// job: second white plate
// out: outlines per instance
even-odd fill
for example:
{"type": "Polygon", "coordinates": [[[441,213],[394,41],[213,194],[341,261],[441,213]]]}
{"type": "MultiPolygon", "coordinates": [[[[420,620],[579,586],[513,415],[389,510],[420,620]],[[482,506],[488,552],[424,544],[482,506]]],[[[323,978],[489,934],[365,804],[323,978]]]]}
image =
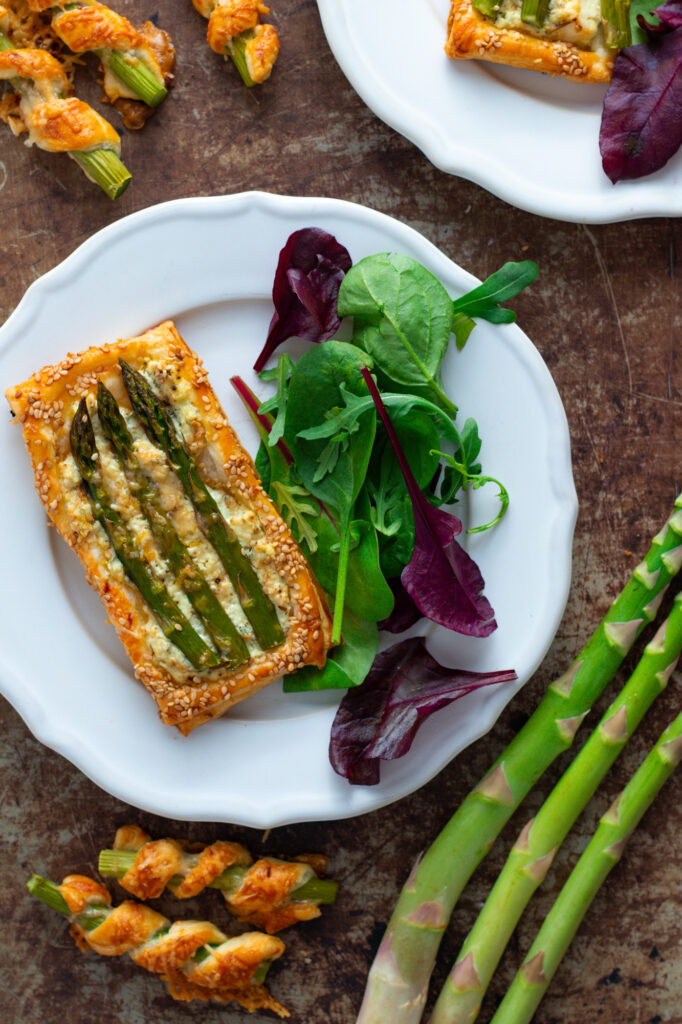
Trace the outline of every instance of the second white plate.
{"type": "Polygon", "coordinates": [[[328,42],[345,75],[369,107],[385,122],[416,144],[437,167],[475,182],[511,204],[530,212],[569,221],[599,223],[645,217],[682,215],[682,150],[662,170],[644,179],[612,185],[602,170],[598,139],[604,87],[571,83],[551,76],[475,60],[452,61],[443,53],[450,0],[317,0],[328,42]]]}
{"type": "MultiPolygon", "coordinates": [[[[448,353],[444,381],[463,412],[479,420],[486,472],[504,480],[511,495],[511,511],[496,530],[471,538],[470,551],[480,564],[500,628],[487,640],[468,639],[434,626],[428,644],[441,661],[469,669],[516,669],[518,685],[486,688],[439,712],[426,722],[408,756],[384,767],[379,787],[353,787],[332,772],[326,751],[339,692],[284,695],[278,682],[186,738],[159,722],[153,701],[136,680],[100,604],[88,588],[76,557],[46,523],[19,430],[7,415],[0,417],[0,445],[6,490],[0,516],[4,586],[0,594],[0,687],[39,739],[68,758],[102,787],[132,805],[178,819],[229,821],[261,828],[296,821],[346,817],[378,808],[422,786],[467,745],[490,728],[511,696],[529,678],[548,648],[563,611],[570,580],[571,542],[576,510],[566,420],[556,388],[536,349],[517,326],[494,327],[481,321],[462,353],[448,353]]],[[[266,335],[272,308],[270,294],[279,251],[293,229],[321,225],[349,248],[353,260],[387,249],[408,253],[430,268],[455,297],[477,283],[415,231],[377,212],[335,200],[295,199],[247,192],[237,196],[175,201],[126,217],[93,236],[57,268],[34,284],[0,332],[0,383],[3,389],[72,351],[135,334],[170,316],[204,361],[218,395],[243,442],[255,453],[258,437],[228,381],[237,372],[261,394],[266,390],[250,369],[266,335]]],[[[478,492],[472,514],[484,514],[483,493],[478,492]]]]}

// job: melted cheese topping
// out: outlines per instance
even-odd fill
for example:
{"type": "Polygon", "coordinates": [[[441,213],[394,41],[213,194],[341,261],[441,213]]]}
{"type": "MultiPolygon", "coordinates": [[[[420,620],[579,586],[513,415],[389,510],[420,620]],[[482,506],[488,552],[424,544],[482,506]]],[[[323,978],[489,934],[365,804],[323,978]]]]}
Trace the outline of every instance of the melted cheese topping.
{"type": "Polygon", "coordinates": [[[500,0],[498,13],[493,21],[498,28],[512,29],[542,38],[560,41],[606,56],[611,53],[605,45],[601,23],[601,7],[600,0],[550,0],[545,24],[540,28],[521,19],[522,0],[500,0]]]}

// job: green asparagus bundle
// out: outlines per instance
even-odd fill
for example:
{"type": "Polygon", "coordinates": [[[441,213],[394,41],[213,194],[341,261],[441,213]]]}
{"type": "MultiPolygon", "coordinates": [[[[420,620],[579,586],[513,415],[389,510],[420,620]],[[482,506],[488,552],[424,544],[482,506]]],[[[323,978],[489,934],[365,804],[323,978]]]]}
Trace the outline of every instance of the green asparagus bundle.
{"type": "Polygon", "coordinates": [[[544,879],[558,848],[656,697],[665,689],[682,649],[682,597],[681,593],[676,599],[669,617],[646,648],[642,658],[623,690],[606,712],[598,726],[536,815],[524,828],[462,948],[434,1007],[431,1024],[470,1024],[477,1016],[483,997],[501,956],[531,896],[544,879]]]}
{"type": "Polygon", "coordinates": [[[664,733],[621,794],[616,799],[601,820],[597,830],[560,893],[541,928],[525,960],[493,1018],[491,1024],[529,1024],[587,910],[607,876],[620,859],[627,841],[660,790],[682,759],[682,712],[664,733]]]}
{"type": "Polygon", "coordinates": [[[105,119],[85,103],[67,95],[69,87],[62,65],[50,54],[40,49],[15,48],[7,34],[8,20],[0,8],[0,79],[5,79],[19,97],[19,108],[29,134],[29,141],[49,152],[66,152],[81,168],[88,178],[100,187],[112,199],[118,198],[129,185],[132,176],[119,158],[120,141],[119,136],[105,119]]]}
{"type": "Polygon", "coordinates": [[[413,870],[402,890],[369,975],[358,1024],[413,1024],[420,1021],[439,944],[455,904],[469,878],[517,807],[556,757],[569,748],[582,721],[611,678],[646,624],[654,619],[666,588],[682,565],[682,495],[676,499],[674,515],[653,541],[651,548],[568,671],[552,683],[533,715],[466,799],[413,870]]]}
{"type": "Polygon", "coordinates": [[[231,581],[240,604],[253,629],[259,645],[266,650],[283,642],[284,634],[278,619],[275,607],[263,590],[254,569],[242,549],[238,539],[223,517],[215,500],[200,475],[196,464],[186,449],[165,407],[142,375],[121,360],[123,380],[134,411],[139,418],[150,440],[163,449],[173,469],[195,509],[199,527],[216,551],[231,581]]]}
{"type": "Polygon", "coordinates": [[[164,586],[151,572],[149,566],[137,548],[134,538],[118,512],[114,509],[97,467],[99,453],[86,401],[84,397],[79,403],[70,430],[71,451],[84,484],[94,518],[103,528],[128,578],[138,589],[149,606],[166,638],[179,649],[196,669],[201,670],[220,665],[220,659],[188,621],[164,586]]]}
{"type": "Polygon", "coordinates": [[[243,663],[249,658],[247,645],[215,595],[181,539],[164,508],[158,488],[145,474],[134,452],[134,441],[113,395],[100,381],[98,385],[97,408],[102,428],[126,476],[132,493],[140,506],[153,534],[177,581],[207,629],[223,662],[231,668],[243,663]]]}
{"type": "Polygon", "coordinates": [[[101,884],[86,876],[68,875],[60,886],[40,876],[34,874],[27,883],[28,891],[50,907],[70,919],[77,943],[106,956],[129,954],[135,963],[153,973],[160,974],[168,984],[171,995],[184,1000],[195,998],[238,1001],[249,1009],[268,1008],[288,1017],[286,1010],[271,997],[263,985],[270,964],[284,952],[285,946],[280,939],[256,931],[230,938],[208,921],[177,921],[173,923],[150,907],[127,900],[113,908],[107,891],[101,884]]]}

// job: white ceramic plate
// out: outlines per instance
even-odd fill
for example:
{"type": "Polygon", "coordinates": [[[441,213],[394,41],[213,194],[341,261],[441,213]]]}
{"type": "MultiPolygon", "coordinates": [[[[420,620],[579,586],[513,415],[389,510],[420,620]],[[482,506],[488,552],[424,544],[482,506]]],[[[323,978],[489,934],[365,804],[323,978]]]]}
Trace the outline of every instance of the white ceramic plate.
{"type": "MultiPolygon", "coordinates": [[[[185,738],[159,721],[153,701],[133,677],[127,658],[70,549],[48,525],[37,497],[19,428],[2,415],[0,430],[5,499],[0,505],[3,586],[0,596],[0,687],[39,739],[72,761],[101,787],[135,806],[178,819],[230,821],[256,827],[350,816],[378,808],[420,787],[494,723],[506,703],[537,667],[558,626],[568,592],[572,534],[576,511],[566,419],[556,388],[536,349],[517,326],[493,327],[481,321],[462,354],[449,353],[444,378],[463,413],[479,419],[486,472],[504,479],[512,497],[510,512],[498,529],[472,538],[470,550],[481,566],[500,627],[489,640],[468,639],[434,626],[429,644],[435,654],[451,664],[474,669],[514,668],[520,677],[516,686],[486,688],[428,719],[408,756],[383,768],[379,787],[353,787],[333,773],[327,758],[329,731],[340,693],[283,695],[279,682],[185,738]]],[[[59,266],[32,285],[0,333],[0,383],[4,389],[68,352],[138,333],[167,317],[174,318],[187,341],[202,357],[229,416],[246,445],[255,453],[258,437],[228,381],[231,374],[239,373],[262,394],[265,390],[250,368],[266,334],[272,309],[270,295],[279,250],[293,229],[319,224],[348,246],[353,259],[389,249],[413,255],[439,276],[454,297],[477,282],[413,230],[381,214],[345,202],[251,194],[175,201],[126,217],[96,234],[59,266]]],[[[486,515],[483,492],[477,493],[472,515],[486,515]]]]}
{"type": "Polygon", "coordinates": [[[369,107],[383,120],[417,145],[436,166],[447,172],[466,177],[515,206],[537,214],[572,221],[598,223],[650,216],[682,215],[682,151],[661,170],[648,178],[612,185],[602,170],[597,138],[605,87],[575,84],[545,75],[478,61],[452,61],[444,55],[448,0],[317,0],[328,42],[345,75],[369,107]]]}

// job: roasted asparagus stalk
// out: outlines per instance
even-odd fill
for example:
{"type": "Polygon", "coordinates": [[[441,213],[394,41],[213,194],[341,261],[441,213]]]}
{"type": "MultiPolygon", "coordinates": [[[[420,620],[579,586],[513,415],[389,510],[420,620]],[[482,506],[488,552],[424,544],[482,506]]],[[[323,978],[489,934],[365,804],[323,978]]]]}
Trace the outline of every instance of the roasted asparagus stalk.
{"type": "Polygon", "coordinates": [[[98,870],[105,877],[117,877],[126,890],[141,899],[158,898],[166,887],[179,898],[194,897],[207,886],[221,891],[228,907],[239,919],[264,929],[271,934],[293,923],[320,916],[319,904],[333,904],[338,888],[338,883],[317,877],[325,862],[325,857],[312,857],[289,862],[267,857],[254,861],[246,849],[238,843],[218,842],[197,850],[188,848],[188,844],[171,839],[151,840],[150,836],[135,824],[117,830],[113,849],[100,851],[98,870]]]}
{"type": "Polygon", "coordinates": [[[110,198],[116,199],[127,187],[132,177],[120,159],[120,138],[111,125],[89,105],[70,95],[71,87],[61,63],[46,50],[14,47],[7,33],[9,22],[7,9],[0,7],[0,79],[5,79],[17,95],[17,110],[7,119],[14,134],[26,131],[29,143],[49,152],[66,153],[76,161],[89,179],[100,186],[110,198]]]}
{"type": "Polygon", "coordinates": [[[270,963],[282,955],[286,945],[279,939],[256,931],[230,938],[208,921],[177,921],[173,923],[156,911],[133,901],[126,901],[112,908],[110,894],[100,883],[86,876],[69,875],[58,885],[36,874],[26,883],[29,892],[70,920],[74,939],[82,950],[91,949],[105,956],[129,954],[135,963],[149,971],[161,975],[173,997],[182,1000],[199,999],[237,1002],[249,1009],[271,1009],[283,1017],[288,1016],[287,1010],[271,996],[263,984],[270,963]]]}

